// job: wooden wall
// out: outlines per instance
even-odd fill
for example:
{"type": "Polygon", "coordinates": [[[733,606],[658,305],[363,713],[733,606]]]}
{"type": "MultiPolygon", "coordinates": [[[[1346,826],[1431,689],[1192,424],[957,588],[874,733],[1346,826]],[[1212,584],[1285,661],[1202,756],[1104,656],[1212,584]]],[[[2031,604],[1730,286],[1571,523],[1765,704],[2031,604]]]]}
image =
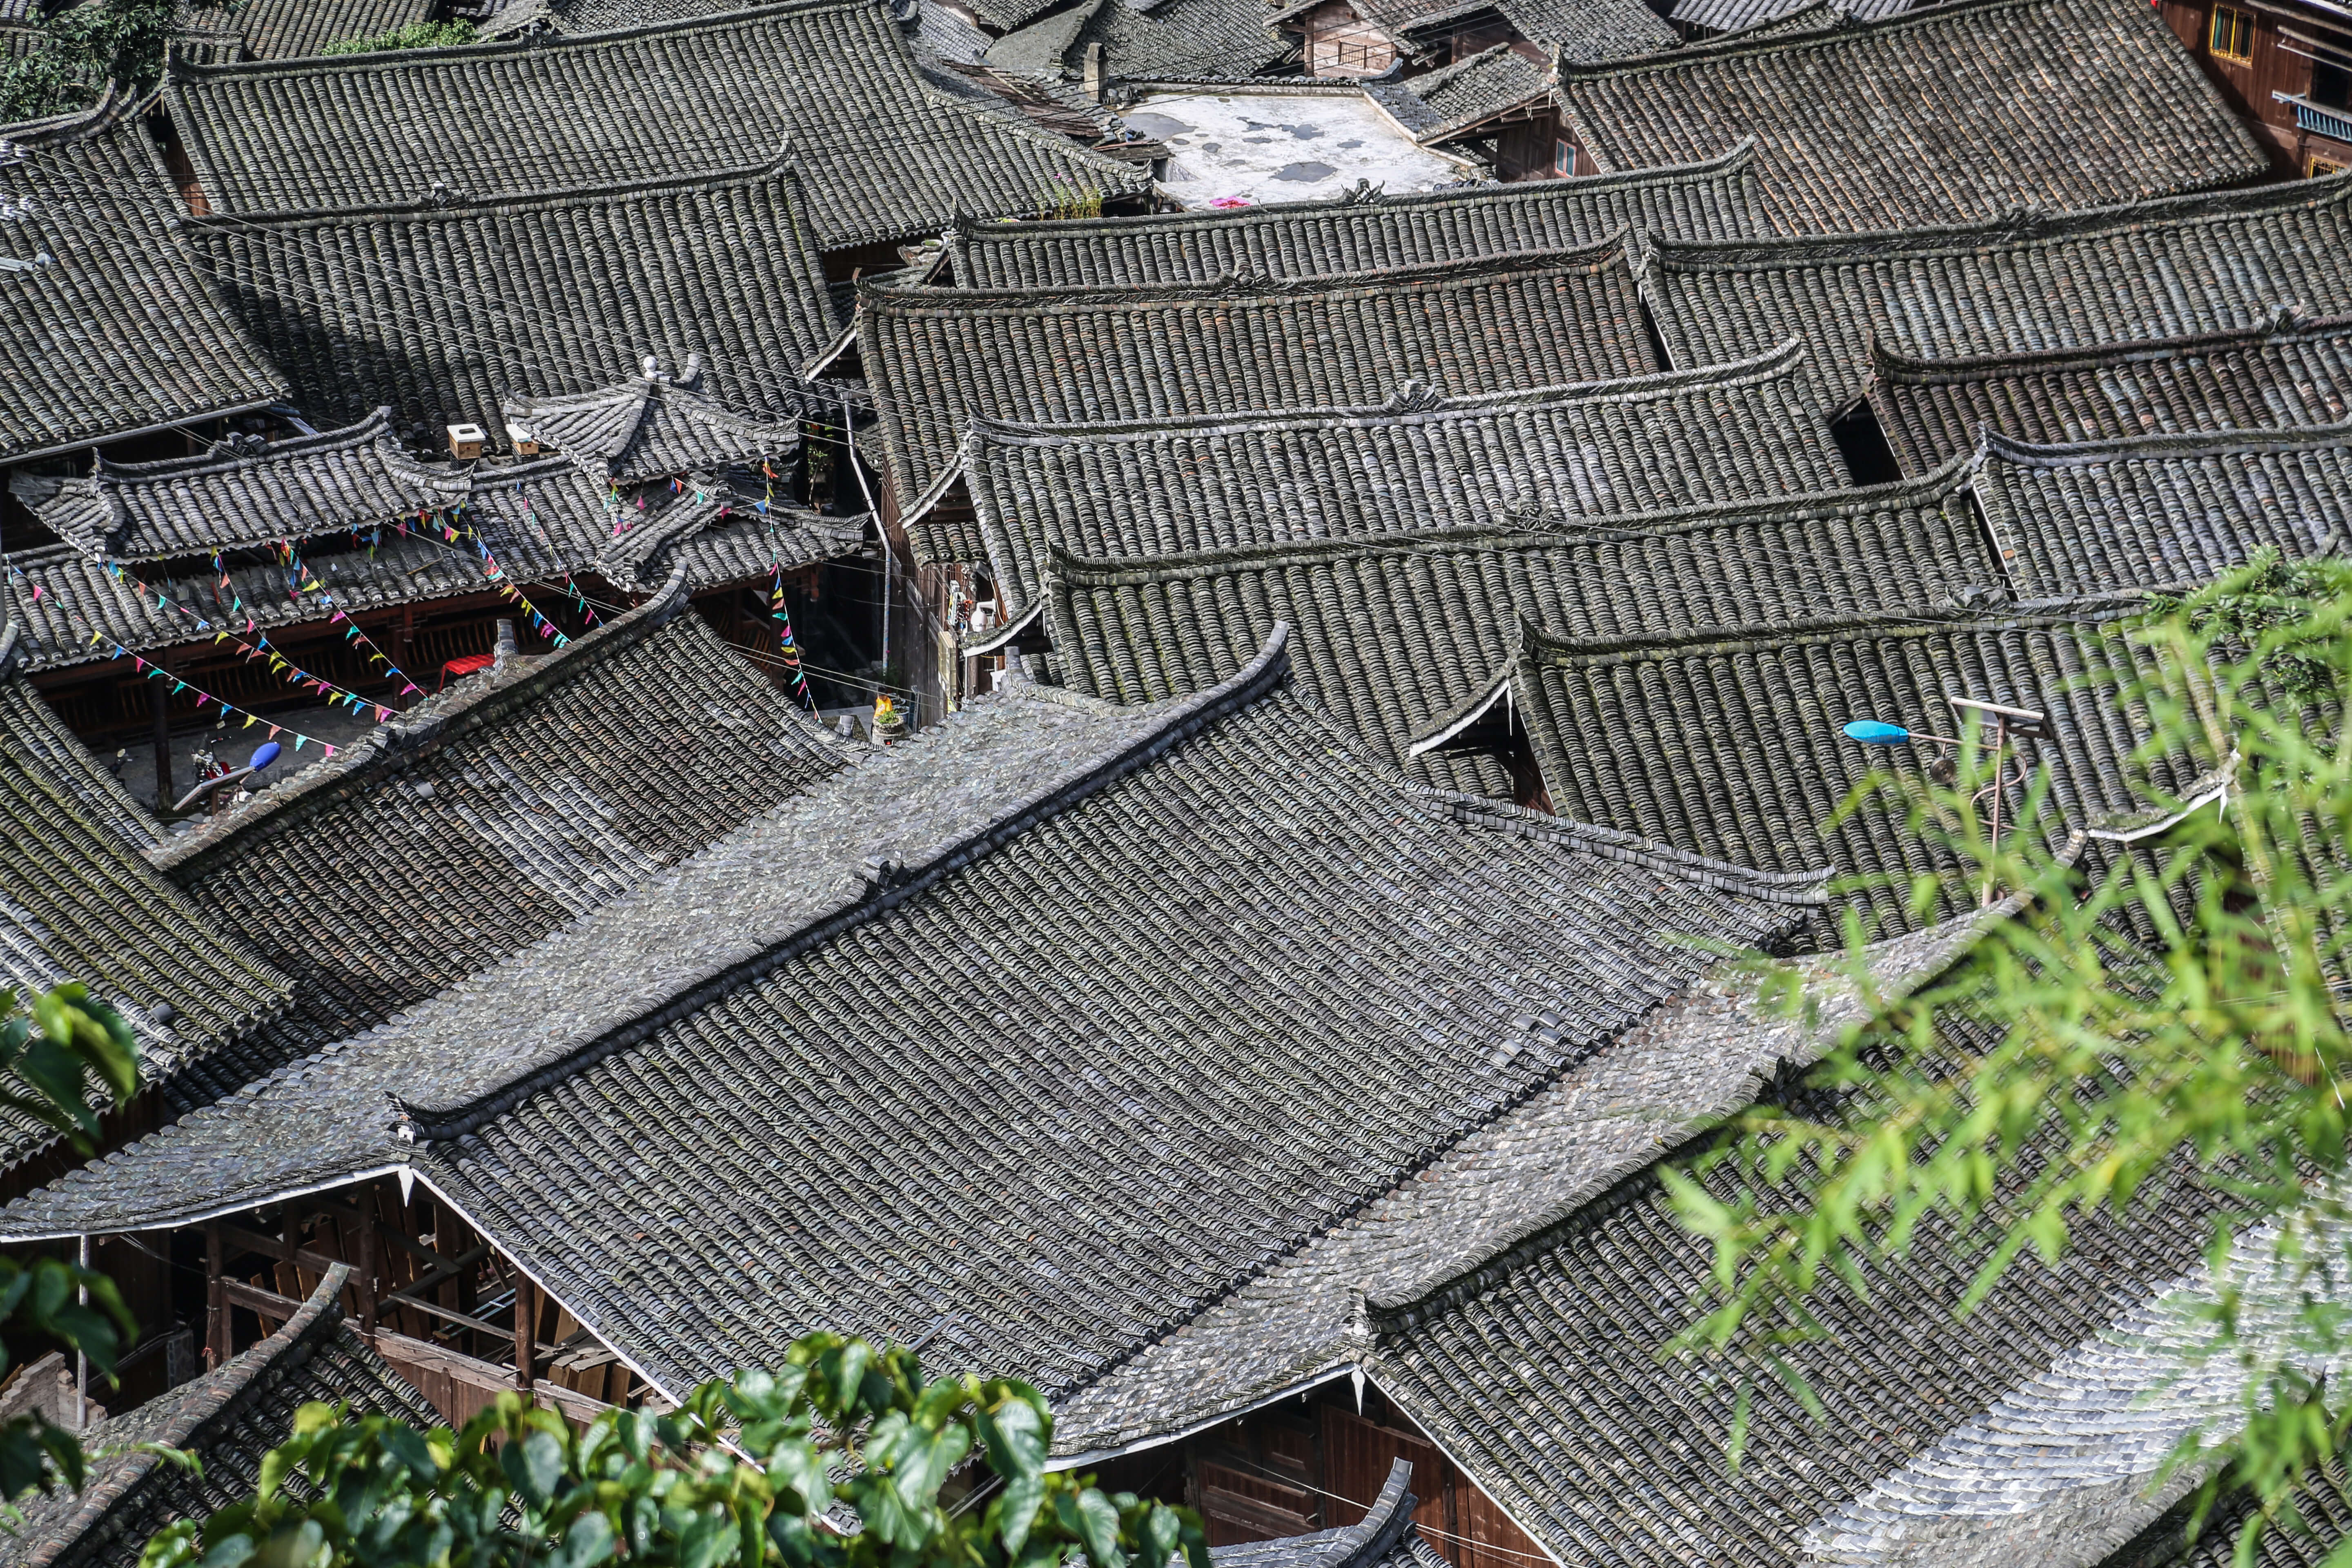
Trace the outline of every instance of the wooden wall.
{"type": "Polygon", "coordinates": [[[1354,1524],[1362,1520],[1399,1458],[1412,1463],[1415,1523],[1426,1543],[1454,1568],[1536,1568],[1547,1556],[1475,1483],[1369,1384],[1359,1411],[1351,1384],[1343,1380],[1209,1429],[1181,1444],[1181,1489],[1166,1447],[1126,1458],[1101,1470],[1102,1483],[1187,1503],[1202,1511],[1213,1546],[1232,1545],[1354,1524]]]}
{"type": "Polygon", "coordinates": [[[1346,0],[1330,0],[1302,16],[1307,75],[1318,77],[1368,77],[1381,75],[1396,61],[1396,50],[1384,33],[1359,16],[1346,0]]]}
{"type": "MultiPolygon", "coordinates": [[[[2305,95],[2312,86],[2312,63],[2305,45],[2284,46],[2280,32],[2283,24],[2306,36],[2325,36],[2334,30],[2285,8],[2242,4],[2232,6],[2253,16],[2253,36],[2247,59],[2241,61],[2215,52],[2211,45],[2212,17],[2218,0],[2159,0],[2161,16],[2270,153],[2282,174],[2307,174],[2314,155],[2333,162],[2352,161],[2352,147],[2298,129],[2293,105],[2274,101],[2273,94],[2305,95]]],[[[2352,38],[2346,39],[2345,53],[2352,57],[2352,38]]]]}

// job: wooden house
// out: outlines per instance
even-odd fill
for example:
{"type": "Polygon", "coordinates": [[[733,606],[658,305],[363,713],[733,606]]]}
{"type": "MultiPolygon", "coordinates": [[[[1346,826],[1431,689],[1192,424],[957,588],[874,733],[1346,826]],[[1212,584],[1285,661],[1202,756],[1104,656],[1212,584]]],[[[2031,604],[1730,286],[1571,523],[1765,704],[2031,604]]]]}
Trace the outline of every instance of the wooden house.
{"type": "Polygon", "coordinates": [[[2162,0],[2159,12],[2282,170],[2306,176],[2328,175],[2352,169],[2352,24],[2335,6],[2288,0],[2162,0]]]}
{"type": "Polygon", "coordinates": [[[1378,78],[1394,73],[1412,74],[1462,61],[1500,44],[1537,62],[1557,55],[1578,61],[1601,61],[1640,56],[1673,47],[1675,36],[1642,0],[1296,0],[1275,12],[1275,23],[1300,37],[1307,75],[1323,77],[1378,78]]]}

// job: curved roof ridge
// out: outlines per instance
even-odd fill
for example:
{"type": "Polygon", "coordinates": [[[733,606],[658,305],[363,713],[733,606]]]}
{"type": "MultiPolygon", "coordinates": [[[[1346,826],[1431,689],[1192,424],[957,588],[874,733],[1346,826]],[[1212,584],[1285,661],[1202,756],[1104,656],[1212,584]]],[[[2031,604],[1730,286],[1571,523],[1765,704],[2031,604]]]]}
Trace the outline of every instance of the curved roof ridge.
{"type": "Polygon", "coordinates": [[[381,74],[453,61],[469,62],[521,55],[548,55],[600,47],[625,40],[730,27],[766,17],[834,10],[856,10],[883,0],[781,0],[768,5],[650,22],[604,31],[344,55],[299,57],[281,60],[213,60],[201,58],[198,50],[173,46],[167,58],[163,82],[166,89],[185,80],[237,77],[371,73],[381,74]]]}
{"type": "MultiPolygon", "coordinates": [[[[1818,266],[1828,260],[1935,254],[1940,249],[1984,249],[1999,245],[2019,245],[2168,222],[2221,221],[2283,207],[2318,207],[2352,202],[2352,172],[2313,179],[2179,194],[2104,206],[2064,211],[2021,205],[2006,214],[1970,224],[1930,225],[1906,229],[1848,232],[1723,240],[1680,240],[1645,229],[1637,238],[1646,267],[1675,266],[1691,269],[1721,269],[1727,266],[1818,266]]],[[[2014,5],[2021,0],[1961,0],[1968,5],[2014,5]]]]}
{"type": "Polygon", "coordinates": [[[438,1100],[398,1100],[398,1112],[415,1140],[427,1142],[463,1137],[536,1092],[653,1035],[656,1030],[758,978],[839,932],[887,914],[940,879],[1098,793],[1232,712],[1252,703],[1289,679],[1288,626],[1278,621],[1258,654],[1231,678],[1199,693],[1167,703],[1147,727],[970,825],[962,825],[919,862],[882,861],[846,896],[806,916],[749,959],[729,964],[637,1014],[527,1057],[497,1080],[471,1093],[438,1100]]]}
{"type": "Polygon", "coordinates": [[[116,125],[152,106],[159,89],[153,89],[135,99],[122,90],[119,84],[110,79],[98,100],[88,108],[12,123],[0,122],[0,140],[28,147],[49,147],[112,130],[116,125]]]}
{"type": "MultiPolygon", "coordinates": [[[[1661,70],[1678,66],[1699,65],[1748,54],[1790,52],[1800,48],[1834,46],[1851,42],[1857,33],[1901,30],[1952,18],[2047,4],[2049,0],[1942,0],[1876,20],[1862,20],[1837,7],[1837,20],[1829,26],[1808,30],[1790,30],[1760,37],[1747,29],[1738,29],[1713,39],[1649,55],[1594,63],[1560,62],[1558,77],[1563,81],[1661,70]]],[[[1773,20],[1786,23],[1786,16],[1773,20]]]]}
{"type": "Polygon", "coordinates": [[[2202,351],[2248,347],[2309,337],[2352,334],[2352,315],[2307,316],[2290,303],[2279,307],[2267,321],[2249,327],[2145,339],[2116,339],[2087,346],[1948,356],[1914,356],[1887,345],[1875,331],[1870,334],[1865,347],[1872,374],[1880,379],[1911,384],[1938,384],[2012,372],[2054,369],[2173,356],[2202,351]]]}
{"type": "Polygon", "coordinates": [[[368,735],[310,764],[286,782],[149,853],[150,861],[178,882],[190,882],[225,858],[262,837],[286,829],[348,794],[362,779],[398,769],[414,754],[437,748],[537,700],[549,689],[577,679],[606,659],[631,647],[688,610],[686,574],[681,564],[647,601],[548,653],[517,659],[507,670],[492,671],[479,685],[462,685],[376,727],[368,735]]]}
{"type": "Polygon", "coordinates": [[[1052,574],[1065,582],[1080,574],[1097,582],[1168,580],[1222,574],[1235,569],[1381,554],[1549,548],[1608,531],[1660,537],[1743,518],[1794,520],[1854,515],[1956,492],[1965,486],[1975,467],[1971,457],[1952,458],[1928,475],[1873,487],[1817,491],[1776,498],[1753,498],[1622,514],[1562,517],[1549,526],[1531,526],[1524,514],[1510,515],[1497,524],[1320,540],[1295,540],[1142,556],[1088,555],[1057,540],[1047,541],[1052,574]]]}
{"type": "MultiPolygon", "coordinates": [[[[70,1515],[40,1527],[40,1539],[23,1542],[25,1568],[40,1568],[75,1557],[77,1549],[113,1514],[135,1515],[147,1482],[168,1462],[163,1451],[193,1448],[202,1430],[238,1412],[262,1392],[268,1373],[289,1357],[299,1357],[343,1322],[339,1298],[351,1275],[351,1265],[338,1263],[322,1274],[319,1286],[282,1324],[216,1370],[158,1398],[174,1402],[168,1416],[142,1440],[94,1468],[70,1515]]],[[[91,1436],[103,1441],[108,1428],[124,1418],[120,1415],[92,1429],[91,1436]]]]}
{"type": "Polygon", "coordinates": [[[119,464],[99,456],[90,475],[65,479],[52,497],[33,510],[40,523],[78,548],[101,560],[119,552],[139,560],[169,560],[258,542],[261,537],[305,538],[381,522],[425,506],[461,502],[473,492],[473,474],[455,464],[428,462],[413,456],[394,436],[389,406],[381,405],[352,425],[274,440],[232,436],[190,456],[119,464]],[[204,516],[209,506],[229,507],[234,499],[214,487],[241,488],[245,480],[256,480],[272,493],[242,499],[268,510],[260,530],[204,516]],[[362,470],[369,459],[381,467],[374,484],[362,470]],[[310,468],[339,457],[355,460],[310,468]]]}
{"type": "Polygon", "coordinates": [[[1992,459],[2023,468],[2045,468],[2078,466],[2150,456],[2180,458],[2352,447],[2352,419],[2323,426],[2174,431],[2084,442],[2035,443],[2006,436],[1988,426],[1979,436],[1977,466],[1992,459]]]}
{"type": "MultiPolygon", "coordinates": [[[[172,477],[211,469],[244,467],[282,457],[299,457],[312,451],[339,449],[369,444],[391,436],[390,410],[387,405],[381,405],[351,425],[267,440],[250,450],[237,450],[222,442],[213,442],[205,450],[189,455],[135,462],[110,460],[102,452],[96,454],[92,474],[85,479],[65,481],[68,485],[103,480],[129,481],[172,477]]],[[[404,448],[399,448],[401,457],[408,458],[404,448]]]]}
{"type": "Polygon", "coordinates": [[[1100,422],[1017,422],[973,416],[969,432],[981,445],[1037,446],[1232,434],[1311,425],[1408,423],[1433,423],[1447,419],[1525,414],[1586,404],[1637,402],[1697,389],[1717,389],[1790,377],[1804,357],[1802,339],[1791,338],[1771,350],[1740,359],[1641,375],[1455,395],[1434,394],[1425,400],[1409,395],[1410,380],[1382,404],[1310,406],[1100,422]]]}
{"type": "MultiPolygon", "coordinates": [[[[951,247],[978,239],[1049,240],[1059,236],[1110,235],[1130,230],[1153,231],[1181,226],[1251,227],[1296,219],[1326,216],[1355,205],[1379,210],[1557,197],[1562,193],[1549,182],[1531,181],[1392,194],[1375,188],[1360,188],[1332,197],[1262,204],[1235,210],[1192,209],[1099,218],[1042,221],[961,219],[945,234],[951,247]]],[[[1631,184],[1672,184],[1711,178],[1753,165],[1759,147],[1754,135],[1745,135],[1725,152],[1705,160],[1609,172],[1574,181],[1575,193],[1613,189],[1631,184]]]]}
{"type": "Polygon", "coordinates": [[[804,198],[794,160],[777,157],[760,163],[597,185],[574,186],[560,190],[518,189],[481,195],[454,194],[404,202],[360,204],[338,207],[287,208],[245,214],[216,212],[176,217],[175,221],[191,231],[226,231],[357,220],[386,222],[407,218],[470,218],[485,213],[536,212],[607,203],[621,204],[677,191],[715,191],[777,181],[787,186],[793,205],[802,205],[804,198]]]}
{"type": "Polygon", "coordinates": [[[1580,639],[1542,627],[1531,628],[1528,639],[1529,657],[1560,660],[1601,660],[1651,653],[1677,654],[1701,648],[1737,649],[1834,641],[1870,633],[1895,636],[1932,635],[1958,629],[1986,629],[2081,624],[2087,620],[2107,620],[2130,612],[2145,601],[2148,591],[2128,590],[2121,593],[2023,601],[1978,612],[1955,605],[1947,609],[1922,608],[1903,612],[1874,611],[1775,624],[1670,628],[1625,636],[1580,639]]]}
{"type": "Polygon", "coordinates": [[[1225,299],[1276,300],[1457,282],[1477,278],[1559,269],[1581,264],[1597,268],[1622,256],[1630,268],[1633,256],[1631,226],[1622,226],[1601,238],[1580,247],[1503,253],[1464,260],[1444,260],[1390,268],[1298,277],[1222,274],[1214,279],[1166,283],[1069,284],[972,289],[862,279],[856,284],[861,310],[881,305],[905,310],[929,307],[949,310],[1017,308],[1029,311],[1225,299]]]}

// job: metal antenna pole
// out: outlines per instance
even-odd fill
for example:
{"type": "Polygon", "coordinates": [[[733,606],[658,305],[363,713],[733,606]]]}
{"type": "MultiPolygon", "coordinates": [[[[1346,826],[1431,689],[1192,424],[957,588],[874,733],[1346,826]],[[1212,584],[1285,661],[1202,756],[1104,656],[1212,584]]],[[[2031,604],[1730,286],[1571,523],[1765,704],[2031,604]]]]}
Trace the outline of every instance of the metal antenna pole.
{"type": "Polygon", "coordinates": [[[1979,903],[1980,908],[1989,906],[1992,900],[1999,849],[2002,797],[2001,786],[2007,723],[2006,717],[1996,717],[1996,743],[1994,754],[1994,775],[1991,785],[1990,830],[1990,851],[1979,903]]]}
{"type": "MultiPolygon", "coordinates": [[[[75,1429],[79,1433],[88,1428],[88,1386],[89,1364],[86,1351],[77,1350],[77,1387],[75,1429]]],[[[81,1268],[87,1272],[90,1265],[90,1237],[86,1232],[79,1237],[78,1261],[81,1268]]],[[[88,1285],[84,1282],[78,1287],[78,1301],[86,1308],[89,1300],[88,1285]]]]}

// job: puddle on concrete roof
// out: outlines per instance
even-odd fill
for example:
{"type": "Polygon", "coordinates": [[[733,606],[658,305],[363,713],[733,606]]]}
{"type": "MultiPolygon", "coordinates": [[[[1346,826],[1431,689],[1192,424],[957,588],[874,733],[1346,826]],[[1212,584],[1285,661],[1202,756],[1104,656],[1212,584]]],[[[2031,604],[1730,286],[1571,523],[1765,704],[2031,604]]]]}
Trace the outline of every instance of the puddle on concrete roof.
{"type": "Polygon", "coordinates": [[[1315,199],[1337,195],[1364,179],[1399,195],[1458,183],[1464,176],[1462,166],[1417,146],[1360,94],[1200,93],[1148,91],[1121,116],[1126,124],[1169,145],[1171,156],[1163,186],[1188,207],[1315,199]]]}

